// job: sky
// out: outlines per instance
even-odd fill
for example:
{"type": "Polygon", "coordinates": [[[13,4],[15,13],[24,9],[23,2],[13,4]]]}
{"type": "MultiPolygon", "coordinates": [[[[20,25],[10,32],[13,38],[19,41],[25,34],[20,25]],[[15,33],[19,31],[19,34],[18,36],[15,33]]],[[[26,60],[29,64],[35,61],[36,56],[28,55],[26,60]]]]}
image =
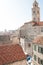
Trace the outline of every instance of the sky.
{"type": "MultiPolygon", "coordinates": [[[[17,29],[21,26],[26,22],[28,22],[32,20],[32,8],[31,10],[34,0],[0,0],[0,31],[4,31],[5,29],[8,30],[13,30],[17,29]]],[[[43,0],[37,0],[39,4],[40,10],[40,19],[43,20],[43,0]]]]}

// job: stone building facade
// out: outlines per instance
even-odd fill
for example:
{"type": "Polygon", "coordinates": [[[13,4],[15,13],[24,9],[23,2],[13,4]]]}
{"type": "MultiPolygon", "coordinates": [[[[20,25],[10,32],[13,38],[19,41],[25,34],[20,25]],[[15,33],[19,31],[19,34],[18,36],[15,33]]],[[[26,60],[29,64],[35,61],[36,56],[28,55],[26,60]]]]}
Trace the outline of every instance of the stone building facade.
{"type": "Polygon", "coordinates": [[[38,37],[34,38],[33,43],[33,65],[43,65],[43,36],[39,36],[41,35],[37,36],[38,37]]]}
{"type": "MultiPolygon", "coordinates": [[[[40,9],[38,5],[38,2],[35,0],[33,4],[32,13],[32,21],[24,23],[24,24],[21,28],[20,26],[19,32],[20,36],[19,34],[21,40],[22,37],[24,37],[24,41],[25,39],[24,44],[24,48],[25,52],[30,54],[31,56],[32,54],[32,42],[35,36],[36,37],[38,35],[43,35],[43,21],[40,21],[40,9]],[[31,51],[31,52],[30,53],[30,51],[31,51]]],[[[22,45],[22,47],[23,47],[23,46],[22,45]]]]}
{"type": "Polygon", "coordinates": [[[11,43],[10,36],[9,34],[5,35],[7,34],[2,34],[4,35],[0,35],[0,45],[3,44],[10,44],[11,43]]]}

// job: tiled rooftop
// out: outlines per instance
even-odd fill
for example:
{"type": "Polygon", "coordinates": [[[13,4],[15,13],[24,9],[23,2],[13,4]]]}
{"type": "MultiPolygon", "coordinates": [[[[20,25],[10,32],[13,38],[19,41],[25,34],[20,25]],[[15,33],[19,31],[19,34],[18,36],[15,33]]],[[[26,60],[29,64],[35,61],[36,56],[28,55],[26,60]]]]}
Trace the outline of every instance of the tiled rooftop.
{"type": "Polygon", "coordinates": [[[37,22],[31,21],[24,24],[29,24],[30,23],[34,26],[43,26],[43,21],[37,22]]]}
{"type": "Polygon", "coordinates": [[[39,26],[43,26],[43,22],[35,22],[34,25],[39,26]]]}
{"type": "Polygon", "coordinates": [[[7,64],[17,61],[25,59],[26,57],[20,45],[18,44],[15,45],[13,44],[9,45],[1,45],[0,48],[0,65],[7,64]]]}
{"type": "Polygon", "coordinates": [[[33,43],[43,45],[43,36],[37,36],[33,41],[33,43]]]}

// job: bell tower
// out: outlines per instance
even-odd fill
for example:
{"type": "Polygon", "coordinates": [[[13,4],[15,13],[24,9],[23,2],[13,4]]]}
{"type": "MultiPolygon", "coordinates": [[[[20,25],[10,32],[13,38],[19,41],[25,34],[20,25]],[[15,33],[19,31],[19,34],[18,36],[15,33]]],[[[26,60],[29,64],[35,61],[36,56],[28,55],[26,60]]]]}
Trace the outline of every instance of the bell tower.
{"type": "Polygon", "coordinates": [[[32,11],[32,21],[36,22],[40,22],[40,9],[38,5],[38,2],[35,0],[34,1],[32,11]]]}

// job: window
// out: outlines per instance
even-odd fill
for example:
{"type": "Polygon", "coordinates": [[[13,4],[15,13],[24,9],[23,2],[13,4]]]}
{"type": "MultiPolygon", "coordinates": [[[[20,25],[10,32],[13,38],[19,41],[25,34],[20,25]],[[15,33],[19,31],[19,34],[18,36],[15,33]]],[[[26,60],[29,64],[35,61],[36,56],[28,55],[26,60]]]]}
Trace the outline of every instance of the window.
{"type": "Polygon", "coordinates": [[[41,61],[39,57],[38,59],[38,63],[41,64],[41,61]]]}
{"type": "Polygon", "coordinates": [[[39,57],[38,59],[38,63],[42,65],[43,65],[43,59],[42,61],[39,57]]]}
{"type": "Polygon", "coordinates": [[[43,65],[43,60],[41,60],[41,64],[43,65]]]}
{"type": "Polygon", "coordinates": [[[43,32],[43,26],[41,29],[41,32],[43,32]]]}
{"type": "Polygon", "coordinates": [[[35,6],[36,8],[36,3],[35,6]]]}
{"type": "Polygon", "coordinates": [[[40,20],[38,17],[38,22],[40,20]]]}
{"type": "Polygon", "coordinates": [[[38,47],[38,52],[43,54],[43,48],[42,47],[38,47]]]}
{"type": "Polygon", "coordinates": [[[43,55],[43,48],[41,48],[41,52],[43,55]]]}
{"type": "Polygon", "coordinates": [[[38,47],[38,52],[41,53],[41,47],[38,47]]]}
{"type": "Polygon", "coordinates": [[[36,62],[36,55],[34,55],[34,59],[36,62]]]}
{"type": "Polygon", "coordinates": [[[35,11],[32,12],[35,13],[35,11]]]}
{"type": "Polygon", "coordinates": [[[34,22],[36,22],[36,18],[34,18],[34,22]]]}
{"type": "Polygon", "coordinates": [[[36,45],[34,45],[34,49],[36,52],[36,45]]]}
{"type": "Polygon", "coordinates": [[[39,11],[36,12],[39,14],[39,11]]]}
{"type": "Polygon", "coordinates": [[[28,44],[28,47],[31,47],[31,44],[28,44]]]}

